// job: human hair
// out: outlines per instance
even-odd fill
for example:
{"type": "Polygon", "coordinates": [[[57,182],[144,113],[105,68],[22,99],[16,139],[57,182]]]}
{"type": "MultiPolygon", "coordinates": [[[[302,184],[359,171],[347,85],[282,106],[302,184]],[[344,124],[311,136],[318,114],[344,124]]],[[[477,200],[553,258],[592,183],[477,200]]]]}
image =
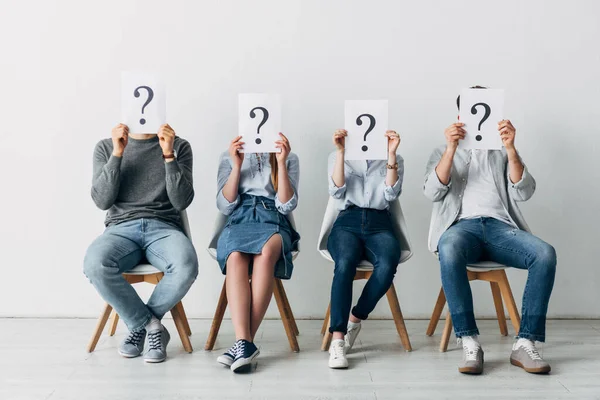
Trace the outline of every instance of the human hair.
{"type": "MultiPolygon", "coordinates": [[[[487,89],[487,87],[477,85],[475,86],[471,86],[470,89],[487,89]]],[[[456,100],[457,108],[459,111],[460,109],[460,95],[459,95],[456,100]]]]}
{"type": "Polygon", "coordinates": [[[278,190],[278,167],[276,155],[275,153],[271,153],[270,156],[270,160],[269,158],[271,169],[271,179],[275,192],[279,191],[278,190]]]}

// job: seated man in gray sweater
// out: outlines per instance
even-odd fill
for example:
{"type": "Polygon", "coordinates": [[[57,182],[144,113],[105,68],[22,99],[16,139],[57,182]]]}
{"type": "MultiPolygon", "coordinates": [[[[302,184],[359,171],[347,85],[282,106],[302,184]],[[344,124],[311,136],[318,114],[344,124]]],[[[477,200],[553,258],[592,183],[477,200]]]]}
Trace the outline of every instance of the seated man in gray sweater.
{"type": "Polygon", "coordinates": [[[130,332],[118,349],[123,357],[137,357],[143,353],[146,336],[148,336],[148,347],[144,358],[146,362],[163,362],[166,358],[166,348],[170,338],[169,333],[159,320],[185,296],[197,276],[198,266],[197,256],[193,245],[183,232],[181,227],[180,212],[189,206],[194,196],[192,177],[192,151],[189,143],[178,137],[169,125],[162,125],[157,134],[129,134],[127,126],[120,124],[112,130],[112,138],[100,141],[95,147],[93,164],[92,199],[101,210],[108,210],[105,221],[106,229],[91,245],[87,251],[84,262],[84,273],[107,303],[111,305],[124,321],[130,332]],[[134,289],[121,274],[132,269],[144,259],[163,272],[164,276],[156,286],[147,304],[142,301],[134,289]]]}
{"type": "MultiPolygon", "coordinates": [[[[529,200],[535,190],[535,181],[524,165],[515,147],[515,129],[509,119],[498,122],[498,130],[504,146],[503,150],[457,150],[458,142],[465,137],[464,123],[456,123],[445,129],[446,145],[434,150],[427,165],[424,188],[425,195],[434,202],[429,237],[429,250],[439,254],[442,285],[447,299],[456,336],[461,338],[464,352],[459,372],[479,375],[483,370],[483,351],[477,337],[478,333],[473,311],[473,301],[467,273],[467,264],[483,261],[492,261],[516,268],[528,270],[528,277],[523,296],[521,325],[510,358],[511,364],[518,366],[531,373],[546,373],[550,371],[550,365],[542,359],[535,346],[535,341],[544,341],[547,309],[555,278],[556,254],[553,247],[530,233],[516,202],[529,200]]],[[[460,97],[456,103],[460,108],[460,97]]]]}

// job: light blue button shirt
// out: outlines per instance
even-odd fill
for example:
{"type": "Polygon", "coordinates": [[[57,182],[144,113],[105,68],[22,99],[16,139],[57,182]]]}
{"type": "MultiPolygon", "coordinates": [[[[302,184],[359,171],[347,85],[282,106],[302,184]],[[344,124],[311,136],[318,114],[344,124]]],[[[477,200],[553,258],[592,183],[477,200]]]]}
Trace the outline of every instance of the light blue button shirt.
{"type": "Polygon", "coordinates": [[[346,209],[352,205],[363,208],[368,208],[381,210],[389,208],[389,203],[396,200],[402,191],[404,168],[403,158],[397,153],[396,158],[398,165],[398,179],[393,186],[389,186],[385,183],[387,172],[387,160],[345,160],[344,168],[345,184],[341,187],[337,187],[332,178],[337,155],[337,150],[330,154],[328,161],[329,194],[336,200],[336,208],[341,211],[346,209]]]}
{"type": "Polygon", "coordinates": [[[290,213],[296,208],[298,200],[297,190],[299,179],[299,160],[296,154],[290,153],[286,161],[289,179],[294,193],[291,199],[284,204],[278,198],[271,181],[271,168],[269,160],[269,153],[246,153],[242,165],[237,197],[234,202],[229,202],[223,195],[222,190],[226,183],[232,170],[232,161],[227,151],[221,154],[218,171],[218,177],[217,206],[220,212],[226,215],[230,215],[240,202],[240,195],[243,194],[266,197],[274,200],[277,208],[280,213],[285,215],[290,213]]]}

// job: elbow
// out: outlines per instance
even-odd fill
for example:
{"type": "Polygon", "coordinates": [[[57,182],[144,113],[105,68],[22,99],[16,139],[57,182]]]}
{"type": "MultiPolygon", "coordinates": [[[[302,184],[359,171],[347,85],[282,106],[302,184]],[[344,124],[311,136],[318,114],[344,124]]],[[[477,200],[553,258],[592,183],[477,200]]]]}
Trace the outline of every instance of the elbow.
{"type": "Polygon", "coordinates": [[[114,202],[115,201],[101,196],[92,189],[92,191],[91,196],[96,206],[101,210],[105,211],[109,209],[113,204],[114,202]]]}
{"type": "Polygon", "coordinates": [[[183,201],[177,201],[173,203],[172,204],[175,209],[180,212],[188,208],[189,206],[192,202],[194,198],[194,191],[192,190],[185,198],[183,201]]]}

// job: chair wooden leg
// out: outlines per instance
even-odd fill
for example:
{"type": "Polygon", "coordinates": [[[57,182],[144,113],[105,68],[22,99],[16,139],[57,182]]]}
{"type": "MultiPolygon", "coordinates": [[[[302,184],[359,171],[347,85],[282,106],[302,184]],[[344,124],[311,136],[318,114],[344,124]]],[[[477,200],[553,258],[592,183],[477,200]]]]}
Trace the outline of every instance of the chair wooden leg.
{"type": "Polygon", "coordinates": [[[392,283],[386,294],[396,327],[398,333],[405,351],[412,351],[412,348],[409,337],[402,314],[394,284],[392,283]]]}
{"type": "Polygon", "coordinates": [[[290,304],[288,299],[287,294],[280,279],[277,279],[281,282],[283,299],[284,300],[286,312],[289,320],[291,321],[292,327],[296,336],[300,335],[299,334],[299,330],[290,304]]]}
{"type": "Polygon", "coordinates": [[[510,319],[516,334],[518,335],[520,327],[520,318],[519,314],[505,271],[502,270],[498,284],[499,284],[500,290],[509,314],[510,319]]]}
{"type": "Polygon", "coordinates": [[[331,303],[329,303],[324,319],[321,331],[321,335],[323,335],[327,332],[330,316],[330,311],[331,303]]]}
{"type": "Polygon", "coordinates": [[[191,336],[191,330],[190,328],[188,319],[183,306],[182,302],[180,301],[176,306],[182,318],[182,321],[184,325],[186,332],[188,336],[191,336]]]}
{"type": "Polygon", "coordinates": [[[438,323],[444,308],[446,301],[445,294],[442,287],[441,288],[430,320],[426,333],[427,336],[432,336],[435,332],[438,323]]]}
{"type": "Polygon", "coordinates": [[[109,325],[109,336],[114,336],[114,335],[116,331],[119,319],[119,315],[117,314],[115,310],[113,310],[112,313],[111,317],[112,319],[110,324],[109,325]]]}
{"type": "Polygon", "coordinates": [[[329,332],[330,324],[330,317],[325,320],[326,321],[325,332],[323,336],[323,338],[321,346],[321,350],[324,351],[328,351],[332,338],[332,333],[329,332]]]}
{"type": "Polygon", "coordinates": [[[192,354],[193,349],[190,341],[189,336],[186,330],[182,315],[181,314],[179,305],[182,303],[179,303],[171,309],[171,314],[185,351],[192,354]]]}
{"type": "Polygon", "coordinates": [[[448,311],[440,344],[439,351],[442,352],[446,352],[447,350],[450,337],[452,330],[452,321],[450,312],[448,311]]]}
{"type": "Polygon", "coordinates": [[[209,351],[213,350],[220,327],[228,304],[226,292],[226,284],[224,280],[222,289],[215,312],[211,327],[207,341],[205,345],[205,350],[209,351]]]}
{"type": "Polygon", "coordinates": [[[294,329],[291,321],[289,317],[285,308],[285,302],[283,298],[283,285],[279,279],[275,279],[274,294],[276,301],[288,340],[291,348],[293,352],[299,352],[299,347],[294,329]]]}
{"type": "Polygon", "coordinates": [[[500,290],[499,286],[497,282],[490,282],[490,285],[494,302],[495,307],[498,320],[499,328],[502,336],[508,336],[507,324],[500,290]]]}
{"type": "Polygon", "coordinates": [[[98,342],[110,315],[113,308],[108,304],[106,304],[102,313],[100,317],[97,322],[93,335],[88,345],[87,350],[90,353],[94,351],[96,346],[98,342]]]}

